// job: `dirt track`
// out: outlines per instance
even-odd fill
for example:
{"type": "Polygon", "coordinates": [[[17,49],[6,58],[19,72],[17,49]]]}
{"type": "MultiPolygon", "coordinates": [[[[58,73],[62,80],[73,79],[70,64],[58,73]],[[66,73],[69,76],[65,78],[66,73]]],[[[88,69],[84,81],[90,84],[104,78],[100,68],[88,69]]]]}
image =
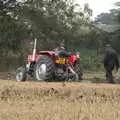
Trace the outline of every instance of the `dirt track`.
{"type": "MultiPolygon", "coordinates": [[[[103,72],[96,72],[98,73],[94,72],[96,73],[91,72],[93,73],[89,72],[85,72],[83,78],[83,79],[94,80],[92,81],[97,80],[99,81],[100,80],[104,81],[105,77],[103,72]]],[[[13,72],[0,72],[0,79],[5,80],[9,80],[7,79],[11,80],[9,79],[15,79],[15,71],[11,71],[13,72]]],[[[31,79],[30,77],[29,79],[31,79]]]]}

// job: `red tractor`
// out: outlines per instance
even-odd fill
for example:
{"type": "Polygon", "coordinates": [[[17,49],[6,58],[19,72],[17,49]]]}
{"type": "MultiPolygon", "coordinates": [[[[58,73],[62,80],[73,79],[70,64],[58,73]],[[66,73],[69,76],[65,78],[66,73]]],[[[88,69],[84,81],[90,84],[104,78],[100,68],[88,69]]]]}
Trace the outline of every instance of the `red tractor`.
{"type": "Polygon", "coordinates": [[[73,81],[78,81],[82,79],[82,71],[80,65],[80,57],[78,53],[74,54],[76,55],[68,54],[65,52],[58,52],[60,53],[53,51],[40,51],[37,55],[36,52],[36,42],[37,40],[35,39],[33,54],[34,55],[28,55],[28,59],[26,60],[26,64],[27,63],[25,67],[19,67],[16,72],[16,80],[19,81],[26,81],[27,75],[29,75],[39,81],[73,81]]]}

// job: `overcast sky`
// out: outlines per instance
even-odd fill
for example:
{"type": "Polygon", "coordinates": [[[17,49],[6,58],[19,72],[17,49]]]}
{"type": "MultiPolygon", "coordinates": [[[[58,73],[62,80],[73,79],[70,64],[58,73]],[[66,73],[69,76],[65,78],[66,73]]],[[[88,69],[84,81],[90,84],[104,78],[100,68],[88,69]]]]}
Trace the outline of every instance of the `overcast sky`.
{"type": "Polygon", "coordinates": [[[120,0],[75,0],[76,2],[77,3],[81,5],[82,7],[84,3],[89,3],[90,7],[93,11],[93,18],[97,16],[99,14],[103,12],[107,12],[111,9],[115,8],[115,7],[114,3],[119,1],[120,3],[120,0]]]}

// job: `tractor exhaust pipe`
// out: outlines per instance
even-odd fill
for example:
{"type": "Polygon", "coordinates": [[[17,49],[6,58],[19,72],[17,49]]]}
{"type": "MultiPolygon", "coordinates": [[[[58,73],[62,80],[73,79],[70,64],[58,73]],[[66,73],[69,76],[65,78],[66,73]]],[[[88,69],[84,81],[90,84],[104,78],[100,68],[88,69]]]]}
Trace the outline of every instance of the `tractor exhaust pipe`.
{"type": "MultiPolygon", "coordinates": [[[[33,63],[35,60],[36,51],[37,39],[35,38],[33,51],[32,58],[33,63]]],[[[29,71],[31,62],[28,62],[28,64],[26,64],[27,71],[29,71]]]]}
{"type": "Polygon", "coordinates": [[[33,61],[35,61],[36,49],[37,43],[37,39],[35,38],[33,51],[32,60],[33,61]]]}

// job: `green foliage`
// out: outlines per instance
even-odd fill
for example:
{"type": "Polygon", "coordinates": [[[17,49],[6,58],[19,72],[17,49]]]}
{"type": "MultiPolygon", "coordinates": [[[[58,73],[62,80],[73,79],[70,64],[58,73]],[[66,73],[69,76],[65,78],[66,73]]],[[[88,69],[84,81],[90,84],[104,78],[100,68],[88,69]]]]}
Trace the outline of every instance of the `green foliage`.
{"type": "Polygon", "coordinates": [[[1,50],[4,49],[7,51],[12,50],[19,50],[20,48],[20,39],[22,39],[26,36],[27,36],[28,31],[27,30],[23,23],[19,23],[21,22],[19,21],[17,16],[19,16],[19,12],[18,14],[17,11],[20,7],[23,4],[21,4],[15,0],[1,0],[0,3],[0,7],[1,5],[0,10],[0,44],[1,50]]]}
{"type": "Polygon", "coordinates": [[[100,24],[101,22],[101,26],[103,24],[107,25],[103,27],[103,31],[104,30],[106,26],[110,26],[107,28],[109,32],[109,29],[112,29],[112,31],[113,32],[109,33],[100,32],[98,39],[100,40],[101,46],[104,46],[102,45],[109,43],[110,45],[111,43],[113,47],[119,52],[120,52],[120,47],[119,49],[120,43],[120,9],[119,5],[120,7],[120,2],[118,2],[114,4],[118,7],[116,9],[112,9],[111,8],[110,13],[103,13],[99,15],[98,16],[95,21],[95,23],[99,23],[100,24]]]}
{"type": "Polygon", "coordinates": [[[100,22],[104,24],[111,25],[118,23],[118,21],[116,15],[118,12],[118,10],[117,9],[113,9],[109,11],[111,12],[109,13],[102,13],[99,15],[97,17],[95,21],[96,22],[100,22]]]}
{"type": "Polygon", "coordinates": [[[83,70],[87,71],[86,70],[90,71],[89,70],[95,71],[99,71],[103,70],[103,55],[97,53],[97,51],[88,49],[86,49],[82,50],[84,49],[80,50],[81,62],[83,69],[83,70]]]}
{"type": "Polygon", "coordinates": [[[84,22],[83,20],[84,16],[79,14],[78,12],[74,12],[74,7],[75,7],[71,2],[62,0],[56,1],[57,0],[47,1],[42,0],[40,1],[35,1],[29,0],[24,4],[23,11],[23,16],[29,21],[27,21],[28,23],[31,27],[33,36],[36,37],[38,37],[40,39],[40,43],[42,39],[43,40],[47,42],[47,40],[49,41],[54,40],[54,41],[59,39],[60,40],[70,40],[71,37],[73,37],[78,29],[78,26],[80,29],[81,24],[85,23],[84,22]]]}
{"type": "Polygon", "coordinates": [[[13,56],[19,54],[18,57],[22,57],[26,56],[31,48],[28,44],[30,41],[36,37],[39,40],[37,45],[38,49],[38,50],[43,49],[50,49],[54,48],[56,43],[62,40],[64,40],[67,45],[73,41],[79,41],[79,37],[84,34],[84,36],[89,33],[89,28],[87,28],[88,24],[90,24],[90,20],[89,18],[91,15],[91,10],[90,10],[88,5],[86,5],[84,11],[80,10],[76,12],[75,9],[76,5],[74,5],[72,0],[71,1],[67,0],[30,0],[18,2],[17,0],[1,0],[0,3],[0,46],[1,48],[0,53],[2,54],[1,61],[5,61],[7,63],[3,63],[6,64],[10,62],[9,58],[16,58],[13,56]]]}
{"type": "Polygon", "coordinates": [[[110,35],[105,32],[104,32],[93,25],[90,19],[90,17],[92,14],[92,10],[90,9],[88,4],[85,4],[83,12],[80,7],[80,5],[78,11],[75,11],[76,5],[73,4],[73,0],[38,0],[28,0],[23,2],[19,2],[16,0],[1,0],[0,3],[0,45],[1,49],[0,52],[2,55],[1,61],[3,61],[7,60],[7,62],[3,64],[8,64],[11,60],[9,59],[16,59],[16,55],[23,60],[32,49],[30,45],[28,43],[35,38],[37,38],[38,39],[37,50],[41,50],[45,49],[50,50],[54,48],[57,42],[64,41],[68,50],[73,51],[79,51],[81,52],[81,56],[83,63],[84,68],[86,69],[90,69],[94,70],[98,68],[99,67],[100,69],[101,61],[101,56],[98,56],[98,52],[102,47],[105,44],[103,43],[108,41],[110,35]],[[90,50],[92,49],[93,51],[90,50]]]}

